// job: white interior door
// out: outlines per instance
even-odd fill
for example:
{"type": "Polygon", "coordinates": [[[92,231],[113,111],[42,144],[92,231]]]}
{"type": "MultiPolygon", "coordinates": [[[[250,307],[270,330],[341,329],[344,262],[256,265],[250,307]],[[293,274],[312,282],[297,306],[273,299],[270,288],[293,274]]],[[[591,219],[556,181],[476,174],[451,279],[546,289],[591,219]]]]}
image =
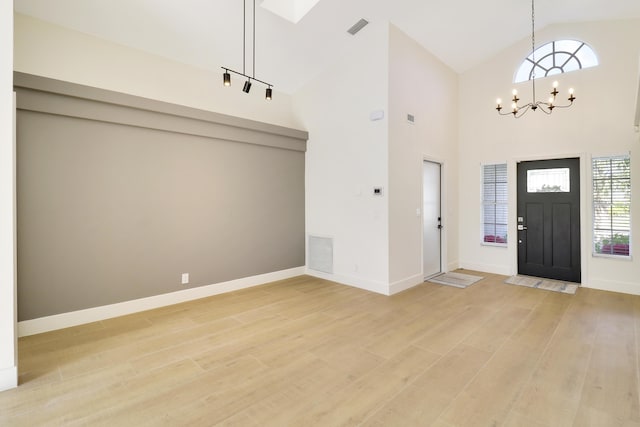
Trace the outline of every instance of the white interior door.
{"type": "Polygon", "coordinates": [[[441,220],[441,164],[429,161],[424,161],[423,166],[423,266],[424,278],[426,279],[442,272],[441,265],[441,231],[442,227],[441,220]]]}

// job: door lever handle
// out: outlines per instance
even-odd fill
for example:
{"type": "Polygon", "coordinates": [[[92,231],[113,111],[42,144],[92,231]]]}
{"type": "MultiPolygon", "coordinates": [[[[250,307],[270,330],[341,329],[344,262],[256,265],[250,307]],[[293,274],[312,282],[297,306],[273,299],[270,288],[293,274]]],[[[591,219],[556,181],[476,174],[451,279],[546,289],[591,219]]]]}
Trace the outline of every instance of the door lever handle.
{"type": "Polygon", "coordinates": [[[518,230],[527,230],[527,227],[523,225],[519,224],[517,227],[518,230]]]}

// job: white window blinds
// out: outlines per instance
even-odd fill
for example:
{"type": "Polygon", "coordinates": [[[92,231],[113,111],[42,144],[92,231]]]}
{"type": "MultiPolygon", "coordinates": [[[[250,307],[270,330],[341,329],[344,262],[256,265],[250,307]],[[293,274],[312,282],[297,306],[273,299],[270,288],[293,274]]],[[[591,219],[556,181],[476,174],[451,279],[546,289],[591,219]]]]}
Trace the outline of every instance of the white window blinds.
{"type": "Polygon", "coordinates": [[[507,243],[508,196],[507,177],[507,164],[482,165],[482,172],[483,190],[482,199],[483,221],[483,243],[488,243],[506,245],[507,243]]]}
{"type": "Polygon", "coordinates": [[[618,256],[630,256],[630,243],[631,221],[630,211],[631,201],[631,185],[630,162],[629,156],[593,158],[592,163],[593,191],[593,254],[600,254],[618,256]]]}

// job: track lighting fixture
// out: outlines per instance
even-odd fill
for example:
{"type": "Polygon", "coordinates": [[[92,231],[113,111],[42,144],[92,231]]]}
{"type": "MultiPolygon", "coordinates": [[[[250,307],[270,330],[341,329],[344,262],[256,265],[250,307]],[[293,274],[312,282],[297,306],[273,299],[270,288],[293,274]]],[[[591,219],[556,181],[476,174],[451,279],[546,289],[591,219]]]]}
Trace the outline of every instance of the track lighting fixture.
{"type": "Polygon", "coordinates": [[[258,82],[267,86],[266,92],[265,99],[271,100],[273,95],[273,85],[269,83],[248,75],[244,73],[240,72],[224,67],[221,68],[225,71],[223,75],[223,80],[224,86],[231,86],[231,78],[230,73],[236,74],[236,75],[247,78],[242,89],[245,93],[249,93],[251,87],[254,82],[258,82]]]}
{"type": "Polygon", "coordinates": [[[249,93],[252,85],[252,81],[256,81],[267,86],[265,94],[265,100],[272,100],[272,89],[273,85],[255,77],[255,45],[256,33],[255,28],[256,2],[253,0],[253,72],[250,77],[246,72],[246,0],[243,0],[243,72],[235,71],[226,67],[221,67],[224,71],[223,78],[223,82],[224,86],[231,86],[231,73],[247,78],[242,89],[244,93],[249,93]]]}

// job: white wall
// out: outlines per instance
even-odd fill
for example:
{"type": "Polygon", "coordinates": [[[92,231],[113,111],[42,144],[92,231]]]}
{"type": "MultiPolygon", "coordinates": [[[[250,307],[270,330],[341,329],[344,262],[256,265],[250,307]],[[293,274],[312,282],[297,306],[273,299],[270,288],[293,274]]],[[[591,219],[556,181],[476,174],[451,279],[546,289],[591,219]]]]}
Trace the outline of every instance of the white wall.
{"type": "Polygon", "coordinates": [[[16,305],[15,270],[15,181],[14,140],[13,136],[14,126],[13,87],[13,1],[3,0],[0,3],[0,391],[17,386],[16,305]]]}
{"type": "Polygon", "coordinates": [[[422,209],[422,165],[425,158],[443,163],[443,203],[442,208],[443,226],[443,270],[456,268],[458,260],[457,158],[458,124],[458,75],[417,43],[392,25],[390,32],[389,83],[389,200],[390,230],[390,280],[393,291],[423,281],[422,252],[422,218],[416,215],[416,209],[422,209]],[[407,123],[407,114],[415,115],[415,124],[407,123]]]}
{"type": "Polygon", "coordinates": [[[264,88],[256,83],[249,94],[242,93],[239,77],[232,76],[232,87],[223,87],[222,82],[222,69],[213,71],[196,68],[68,29],[27,16],[15,13],[15,70],[19,71],[144,97],[268,123],[289,127],[298,128],[300,124],[295,121],[291,106],[291,97],[274,89],[273,101],[264,100],[264,88]]]}
{"type": "MultiPolygon", "coordinates": [[[[585,41],[594,49],[600,60],[598,67],[557,76],[563,97],[570,85],[575,88],[577,99],[574,106],[567,110],[555,110],[551,117],[538,112],[531,112],[519,119],[498,116],[494,108],[496,98],[509,99],[513,87],[517,88],[524,102],[531,100],[530,83],[512,84],[514,74],[521,61],[530,51],[529,40],[523,40],[482,65],[460,76],[460,193],[460,266],[505,274],[516,273],[515,190],[515,168],[518,160],[580,156],[582,160],[582,241],[583,285],[593,287],[640,294],[640,262],[636,257],[633,262],[591,257],[590,156],[632,153],[632,189],[640,189],[640,150],[638,137],[633,126],[640,46],[640,20],[616,21],[555,25],[536,33],[538,46],[555,39],[567,38],[585,41]],[[481,218],[480,213],[480,163],[508,162],[510,185],[510,223],[508,249],[480,245],[481,218]]],[[[640,225],[640,198],[634,197],[632,203],[632,226],[636,231],[640,225]]],[[[538,79],[538,98],[547,99],[553,78],[538,79]]],[[[632,247],[640,251],[640,233],[634,232],[632,247]]]]}
{"type": "Polygon", "coordinates": [[[311,271],[312,274],[382,293],[388,292],[388,148],[388,64],[389,28],[387,23],[373,22],[358,33],[350,51],[294,96],[294,107],[310,136],[306,157],[306,228],[308,234],[334,238],[334,274],[326,275],[311,271]],[[369,121],[370,112],[383,109],[385,116],[381,121],[369,121]],[[384,195],[380,197],[371,195],[375,186],[384,187],[384,195]]]}

